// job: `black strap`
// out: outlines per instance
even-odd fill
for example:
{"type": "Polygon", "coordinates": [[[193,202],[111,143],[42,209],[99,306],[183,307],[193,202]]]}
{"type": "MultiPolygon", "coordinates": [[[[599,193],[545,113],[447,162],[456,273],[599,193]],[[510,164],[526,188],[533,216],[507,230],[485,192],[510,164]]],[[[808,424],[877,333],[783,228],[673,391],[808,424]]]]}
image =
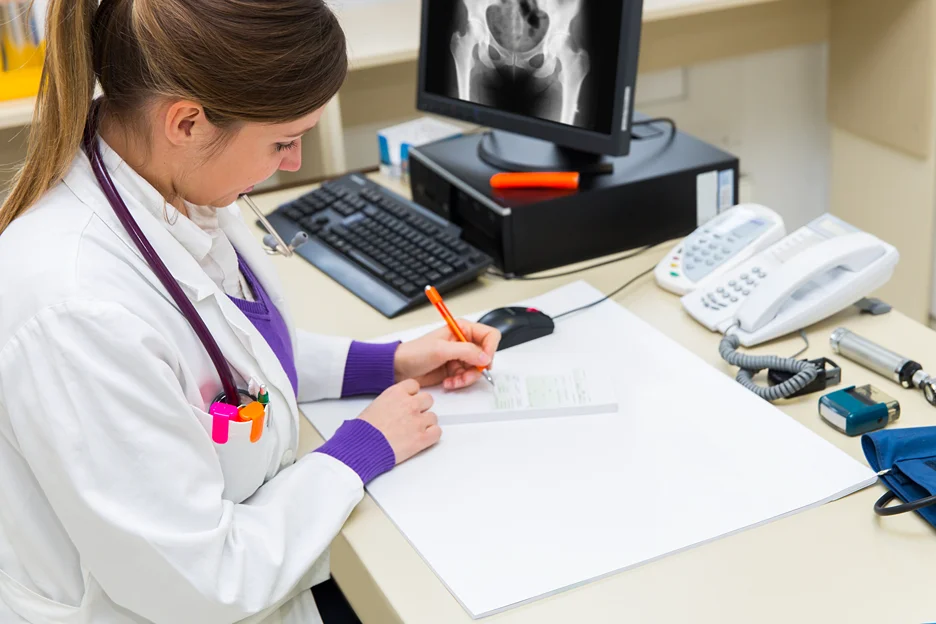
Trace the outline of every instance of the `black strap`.
{"type": "Polygon", "coordinates": [[[892,507],[886,506],[898,496],[893,491],[888,491],[875,502],[874,507],[874,512],[880,516],[891,516],[916,511],[923,508],[936,505],[936,495],[925,497],[913,502],[896,505],[892,507]]]}

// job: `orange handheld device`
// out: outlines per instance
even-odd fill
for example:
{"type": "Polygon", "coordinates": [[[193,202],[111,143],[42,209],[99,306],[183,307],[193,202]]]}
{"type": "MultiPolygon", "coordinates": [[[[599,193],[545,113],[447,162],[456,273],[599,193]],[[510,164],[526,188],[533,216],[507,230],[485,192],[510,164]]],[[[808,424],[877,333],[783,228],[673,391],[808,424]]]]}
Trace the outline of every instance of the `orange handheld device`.
{"type": "Polygon", "coordinates": [[[579,172],[535,172],[531,173],[501,173],[493,175],[490,182],[492,188],[497,190],[510,189],[530,188],[574,190],[579,188],[580,176],[579,172]]]}

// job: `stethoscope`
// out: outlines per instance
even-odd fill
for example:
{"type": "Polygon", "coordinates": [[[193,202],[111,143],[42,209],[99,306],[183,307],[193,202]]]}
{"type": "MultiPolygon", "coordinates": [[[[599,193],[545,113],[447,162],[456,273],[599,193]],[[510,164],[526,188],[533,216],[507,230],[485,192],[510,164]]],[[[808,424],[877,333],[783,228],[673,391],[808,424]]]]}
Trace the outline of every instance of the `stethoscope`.
{"type": "Polygon", "coordinates": [[[268,234],[264,236],[263,241],[269,255],[282,255],[287,258],[292,256],[297,248],[305,243],[310,239],[306,232],[300,230],[293,238],[290,244],[287,245],[285,241],[270,223],[262,212],[248,195],[242,194],[240,198],[255,214],[268,234]]]}
{"type": "MultiPolygon", "coordinates": [[[[89,159],[94,176],[115,213],[146,261],[174,300],[180,311],[193,328],[216,369],[222,384],[223,392],[215,401],[239,406],[244,396],[252,396],[247,392],[238,389],[232,372],[226,361],[218,344],[214,339],[204,321],[147,239],[121,197],[104,163],[97,139],[99,105],[97,101],[92,107],[83,137],[83,148],[89,159]]],[[[270,254],[279,253],[287,257],[292,256],[296,247],[308,238],[297,235],[288,246],[250,199],[242,196],[249,207],[254,211],[269,233],[264,240],[270,254]]]]}

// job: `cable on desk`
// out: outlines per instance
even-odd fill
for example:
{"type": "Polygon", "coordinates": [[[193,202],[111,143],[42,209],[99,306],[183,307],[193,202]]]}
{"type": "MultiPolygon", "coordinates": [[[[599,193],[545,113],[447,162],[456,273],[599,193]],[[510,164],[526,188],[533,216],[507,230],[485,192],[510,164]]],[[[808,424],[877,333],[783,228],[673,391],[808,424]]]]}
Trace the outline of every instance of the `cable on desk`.
{"type": "Polygon", "coordinates": [[[806,352],[810,346],[809,340],[807,335],[805,329],[801,329],[799,332],[800,337],[804,340],[805,346],[794,354],[789,357],[792,359],[794,359],[806,352]]]}
{"type": "Polygon", "coordinates": [[[657,117],[646,119],[633,121],[632,127],[649,125],[653,125],[659,123],[664,123],[670,125],[672,135],[675,135],[678,129],[676,121],[669,117],[657,117]]]}
{"type": "Polygon", "coordinates": [[[667,151],[675,141],[678,134],[678,127],[676,123],[672,118],[666,117],[658,117],[647,119],[634,121],[631,127],[646,126],[664,122],[672,128],[667,141],[654,153],[640,162],[634,170],[636,170],[645,165],[655,160],[667,151]]]}
{"type": "Polygon", "coordinates": [[[771,402],[792,396],[813,382],[819,374],[819,369],[808,361],[776,356],[753,356],[738,352],[741,340],[733,332],[736,325],[726,332],[719,345],[719,353],[724,361],[740,369],[737,374],[736,381],[759,397],[771,402]],[[774,386],[764,387],[757,384],[752,378],[763,369],[772,369],[795,374],[787,380],[774,386]]]}
{"type": "Polygon", "coordinates": [[[653,272],[656,267],[654,266],[632,277],[619,288],[607,295],[591,303],[585,305],[562,313],[553,317],[553,322],[562,318],[593,307],[599,304],[611,299],[623,291],[631,285],[643,277],[653,272]]]}
{"type": "Polygon", "coordinates": [[[534,281],[551,279],[569,276],[629,259],[633,258],[662,243],[657,243],[642,247],[636,250],[629,251],[624,255],[608,260],[599,262],[585,267],[555,274],[536,276],[522,276],[511,273],[503,273],[494,269],[488,269],[487,274],[508,281],[516,280],[521,281],[534,281]]]}

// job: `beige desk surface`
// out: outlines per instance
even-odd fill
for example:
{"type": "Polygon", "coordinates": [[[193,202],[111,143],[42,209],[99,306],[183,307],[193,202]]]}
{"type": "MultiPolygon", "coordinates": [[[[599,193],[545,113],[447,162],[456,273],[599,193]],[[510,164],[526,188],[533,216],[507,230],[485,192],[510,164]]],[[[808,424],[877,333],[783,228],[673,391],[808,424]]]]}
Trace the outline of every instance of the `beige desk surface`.
{"type": "MultiPolygon", "coordinates": [[[[484,620],[499,624],[549,624],[623,622],[919,622],[936,620],[936,532],[914,514],[881,520],[872,513],[872,504],[885,491],[878,485],[839,501],[687,551],[484,620]]],[[[367,495],[333,544],[332,572],[365,624],[458,624],[472,621],[377,505],[367,495]]],[[[292,310],[299,326],[313,331],[365,339],[437,320],[430,306],[389,321],[302,260],[277,258],[276,263],[290,295],[292,310]]],[[[502,306],[580,278],[607,292],[658,260],[667,249],[664,245],[640,257],[571,278],[532,282],[505,282],[488,278],[446,299],[455,315],[502,306]]],[[[841,324],[908,356],[929,363],[936,352],[936,334],[897,312],[877,318],[859,316],[849,311],[810,329],[809,357],[829,356],[828,335],[841,324]]],[[[717,355],[717,337],[694,322],[680,309],[677,297],[659,290],[648,275],[615,300],[727,373],[733,374],[717,355]]],[[[839,357],[846,385],[872,383],[899,400],[904,411],[898,426],[936,425],[936,409],[927,404],[920,393],[904,389],[839,357]]],[[[786,413],[863,462],[859,441],[837,433],[818,419],[815,395],[781,405],[786,413]]],[[[255,196],[262,209],[269,210],[309,188],[255,196]]],[[[793,338],[771,344],[763,353],[792,354],[801,347],[801,339],[793,338]]],[[[306,451],[322,443],[319,435],[303,420],[303,445],[306,451]]],[[[790,449],[790,462],[796,461],[796,449],[790,449]]]]}

